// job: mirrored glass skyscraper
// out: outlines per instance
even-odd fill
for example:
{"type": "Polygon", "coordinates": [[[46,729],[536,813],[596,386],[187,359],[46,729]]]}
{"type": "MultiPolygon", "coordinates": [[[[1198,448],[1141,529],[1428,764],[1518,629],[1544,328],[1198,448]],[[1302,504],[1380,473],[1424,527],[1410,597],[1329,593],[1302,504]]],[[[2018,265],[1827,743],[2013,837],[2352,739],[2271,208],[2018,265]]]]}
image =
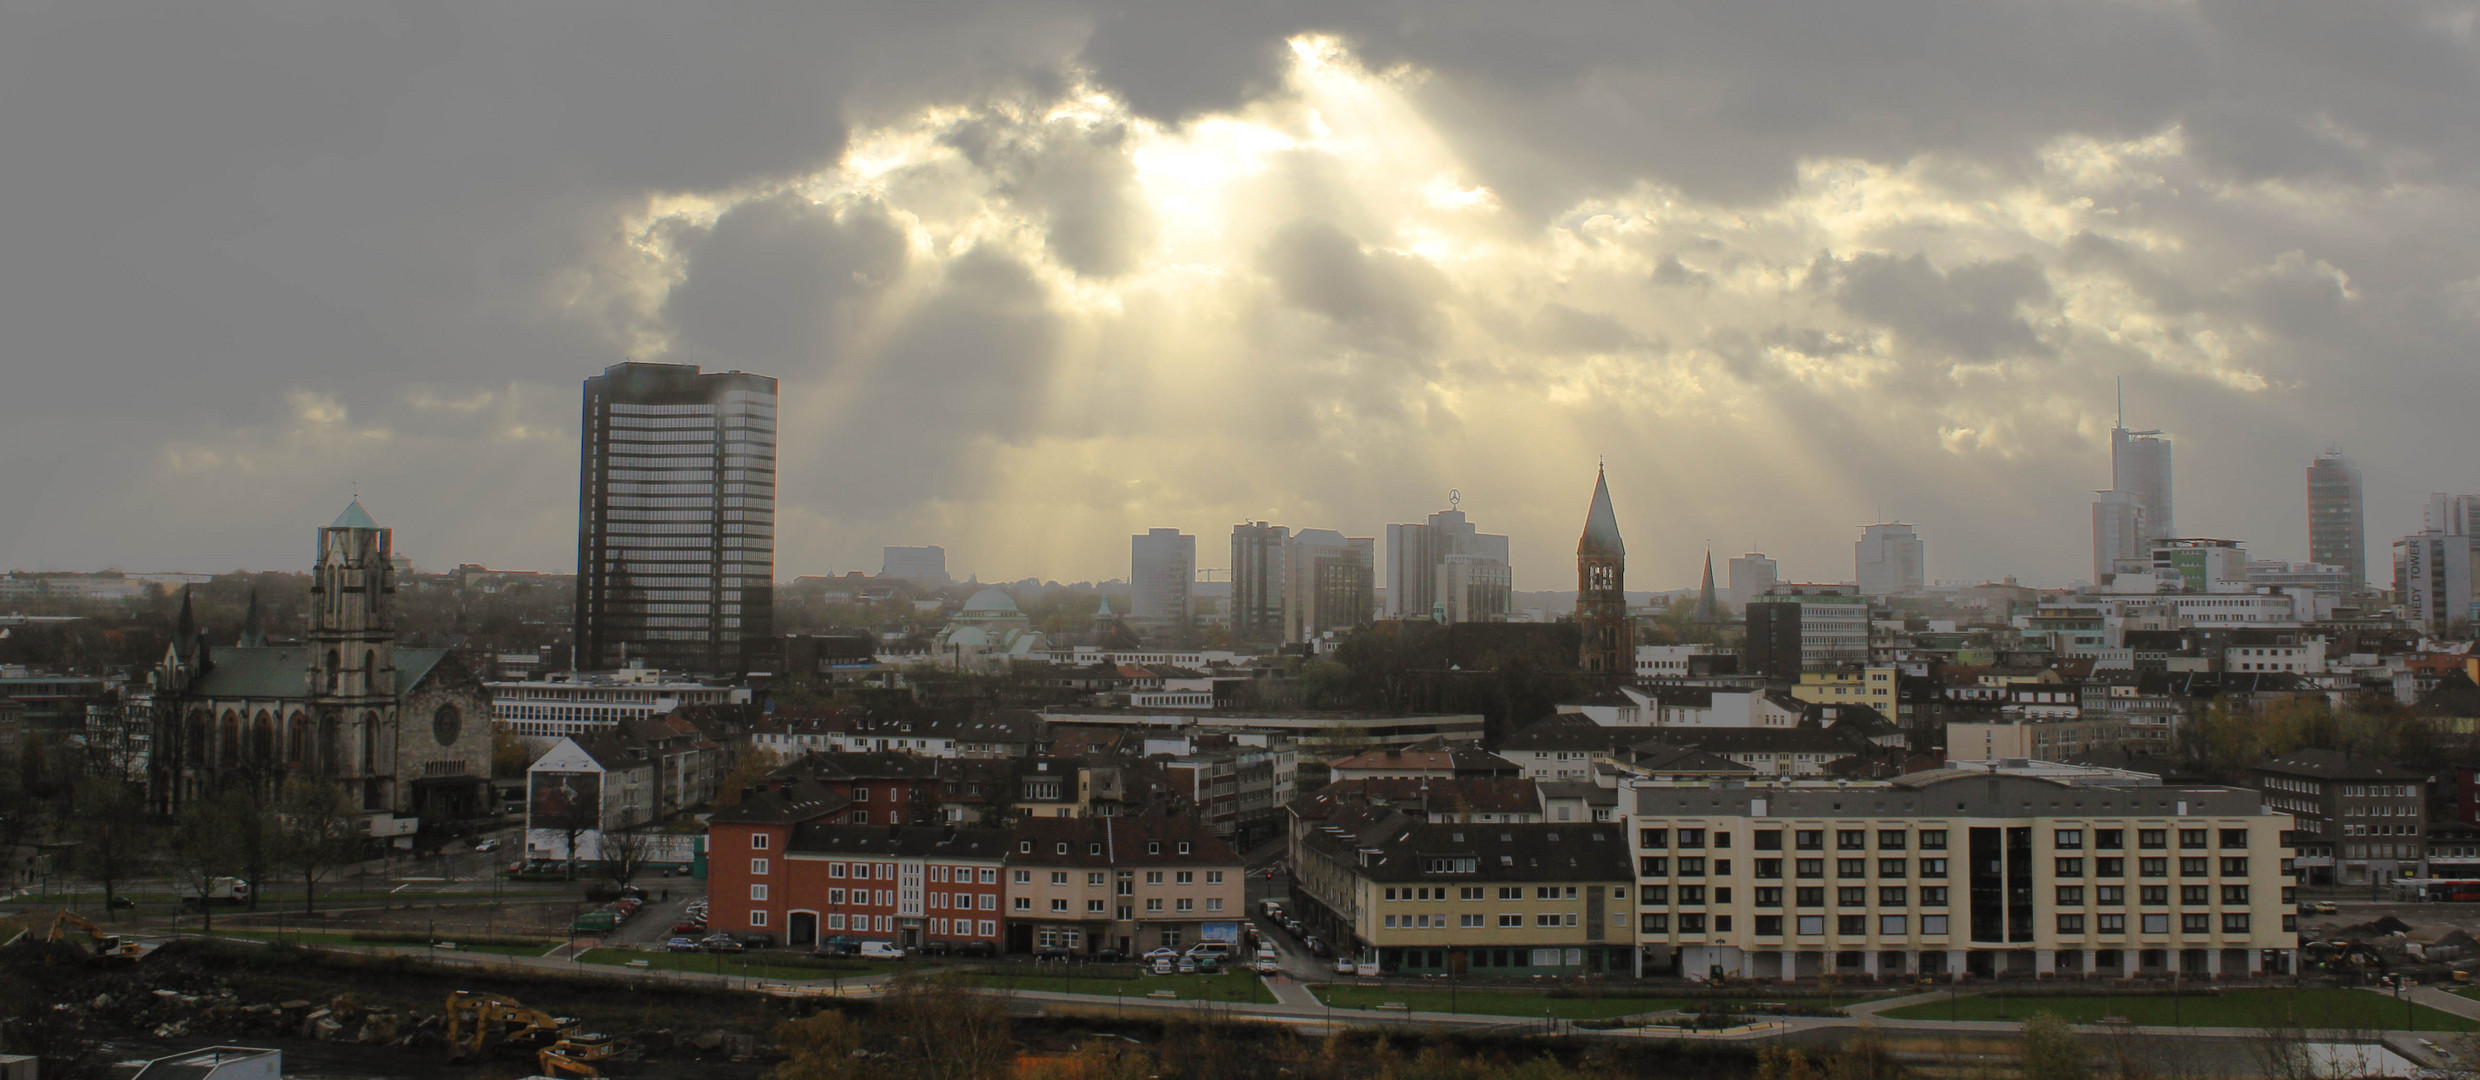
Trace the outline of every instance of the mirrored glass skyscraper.
{"type": "Polygon", "coordinates": [[[581,670],[610,669],[641,658],[647,666],[699,673],[739,673],[771,635],[777,380],[743,372],[701,373],[696,366],[627,362],[584,382],[578,569],[575,615],[575,663],[581,670]]]}

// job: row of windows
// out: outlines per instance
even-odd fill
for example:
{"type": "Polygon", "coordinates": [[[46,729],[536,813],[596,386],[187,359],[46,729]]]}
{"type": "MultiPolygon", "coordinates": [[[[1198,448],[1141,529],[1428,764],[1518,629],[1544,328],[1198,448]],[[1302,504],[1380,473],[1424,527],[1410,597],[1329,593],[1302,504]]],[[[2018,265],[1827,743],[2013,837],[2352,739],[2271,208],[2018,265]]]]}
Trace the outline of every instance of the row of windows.
{"type": "MultiPolygon", "coordinates": [[[[1444,901],[1450,899],[1450,889],[1455,892],[1454,899],[1469,901],[1485,900],[1491,886],[1413,886],[1385,888],[1383,894],[1386,901],[1444,901]]],[[[1541,900],[1574,899],[1579,898],[1579,887],[1574,885],[1533,886],[1533,898],[1541,900]]],[[[1496,899],[1504,901],[1524,899],[1525,886],[1497,886],[1496,899]]],[[[1624,900],[1627,894],[1627,886],[1611,886],[1611,897],[1624,900]]]]}
{"type": "MultiPolygon", "coordinates": [[[[2123,850],[2125,846],[2125,829],[2093,829],[2094,847],[2099,850],[2123,850]]],[[[2213,831],[2203,828],[2182,828],[2177,830],[2179,847],[2188,850],[2205,849],[2213,831]]],[[[2062,828],[2054,831],[2054,843],[2058,850],[2082,850],[2086,831],[2079,828],[2062,828]]],[[[2224,828],[2219,830],[2219,848],[2245,850],[2249,843],[2249,831],[2244,828],[2224,828]]],[[[2168,829],[2139,829],[2138,834],[2138,848],[2146,850],[2166,850],[2168,829]]]]}
{"type": "MultiPolygon", "coordinates": [[[[1729,876],[1732,871],[1730,859],[1709,859],[1699,856],[1639,856],[1640,877],[1707,877],[1709,862],[1713,876],[1729,876]]],[[[1835,860],[1837,878],[1856,879],[1870,876],[1871,860],[1864,858],[1841,858],[1835,860]]],[[[1895,878],[1908,877],[1914,861],[1900,858],[1875,859],[1877,876],[1895,878]]],[[[1795,878],[1820,879],[1825,877],[1825,858],[1802,858],[1792,860],[1795,878]]],[[[1777,858],[1759,858],[1752,861],[1753,875],[1762,880],[1782,879],[1784,860],[1777,858]]],[[[1922,878],[1947,878],[1949,860],[1943,856],[1916,860],[1922,878]]]]}
{"type": "MultiPolygon", "coordinates": [[[[2180,885],[2180,904],[2206,904],[2211,902],[2212,886],[2200,885],[2180,885]]],[[[2141,886],[2139,890],[2140,903],[2150,906],[2166,906],[2169,902],[2169,886],[2141,886]]],[[[2094,888],[2095,902],[2102,905],[2122,905],[2125,900],[2125,886],[2098,886],[2094,888]]],[[[2250,886],[2242,884],[2228,884],[2220,887],[2222,903],[2244,904],[2249,902],[2250,886]]],[[[2084,904],[2085,886],[2056,886],[2057,902],[2063,906],[2084,904]]]]}
{"type": "MultiPolygon", "coordinates": [[[[1383,915],[1383,927],[1390,929],[1445,929],[1450,927],[1450,916],[1443,914],[1383,915]]],[[[1534,913],[1531,925],[1537,928],[1574,927],[1579,926],[1579,914],[1572,912],[1558,913],[1534,913]]],[[[1490,916],[1482,913],[1466,913],[1454,916],[1453,926],[1459,928],[1482,928],[1489,925],[1490,916]]],[[[1521,913],[1501,913],[1496,916],[1496,925],[1501,928],[1521,928],[1526,926],[1526,916],[1521,913]]],[[[1626,916],[1615,913],[1611,918],[1613,925],[1624,926],[1626,916]]]]}
{"type": "MultiPolygon", "coordinates": [[[[1722,829],[1709,832],[1702,828],[1683,827],[1678,829],[1640,828],[1640,849],[1654,850],[1672,847],[1689,850],[1707,848],[1727,849],[1732,846],[1731,833],[1722,829]]],[[[1911,831],[1902,829],[1875,829],[1876,849],[1883,851],[1905,851],[1911,843],[1911,831]]],[[[1872,830],[1860,829],[1834,830],[1837,850],[1868,851],[1872,830]]],[[[1793,847],[1797,850],[1825,850],[1826,829],[1792,830],[1793,847]]],[[[1754,831],[1751,840],[1753,848],[1760,851],[1783,851],[1783,829],[1754,831]]],[[[1918,846],[1923,850],[1946,850],[1949,832],[1943,829],[1924,829],[1918,831],[1918,846]]]]}
{"type": "MultiPolygon", "coordinates": [[[[1706,903],[1707,887],[1700,885],[1646,885],[1640,889],[1641,903],[1648,907],[1667,904],[1675,894],[1679,905],[1696,906],[1706,903]]],[[[1837,887],[1835,897],[1837,907],[1867,907],[1869,899],[1868,886],[1837,887]]],[[[1911,890],[1909,886],[1880,886],[1877,892],[1879,905],[1886,907],[1909,907],[1911,890]]],[[[1798,908],[1820,908],[1825,906],[1826,887],[1794,887],[1793,900],[1798,908]]],[[[1754,907],[1777,908],[1783,906],[1784,888],[1777,886],[1758,886],[1752,892],[1754,907]]],[[[1920,906],[1943,907],[1949,903],[1949,889],[1944,886],[1923,886],[1918,889],[1920,906]]],[[[1712,889],[1715,904],[1732,903],[1732,887],[1718,886],[1712,889]]]]}
{"type": "MultiPolygon", "coordinates": [[[[1681,934],[1707,933],[1710,918],[1704,913],[1648,913],[1640,916],[1640,931],[1649,934],[1668,934],[1675,928],[1681,934]]],[[[1922,914],[1917,916],[1920,935],[1934,937],[1950,933],[1950,917],[1943,914],[1922,914]]],[[[1878,933],[1883,936],[1906,936],[1912,916],[1900,914],[1878,915],[1878,933]]],[[[1835,924],[1837,935],[1864,936],[1870,932],[1867,915],[1838,915],[1835,924]]],[[[1782,937],[1785,929],[1785,915],[1759,915],[1754,917],[1754,933],[1760,937],[1782,937]]],[[[1791,925],[1799,936],[1823,936],[1826,932],[1826,915],[1799,915],[1791,925]]],[[[1711,929],[1719,934],[1731,932],[1734,920],[1730,914],[1710,916],[1711,929]]]]}
{"type": "MultiPolygon", "coordinates": [[[[2104,934],[2123,934],[2127,932],[2127,915],[2115,913],[2104,913],[2092,916],[2093,932],[2104,934]]],[[[2179,915],[2181,933],[2210,933],[2211,913],[2189,912],[2179,915]]],[[[2144,934],[2165,934],[2170,932],[2170,915],[2166,913],[2145,913],[2140,915],[2140,932],[2144,934]]],[[[2061,913],[2055,918],[2059,934],[2086,934],[2087,917],[2079,913],[2061,913]]],[[[2242,934],[2250,932],[2251,920],[2248,913],[2223,913],[2220,919],[2223,933],[2242,934]]]]}
{"type": "MultiPolygon", "coordinates": [[[[1194,912],[1199,910],[1197,898],[1180,897],[1171,899],[1171,910],[1178,912],[1194,912]]],[[[1032,897],[1019,895],[1011,898],[1011,910],[1025,912],[1033,911],[1032,897]]],[[[1069,899],[1056,897],[1049,900],[1048,908],[1051,913],[1065,914],[1070,911],[1069,899]]],[[[1218,913],[1224,911],[1224,899],[1219,897],[1204,898],[1202,910],[1209,913],[1218,913]]],[[[1149,913],[1165,912],[1165,898],[1155,897],[1144,899],[1144,910],[1149,913]]],[[[1105,911],[1105,902],[1100,899],[1088,899],[1085,906],[1086,913],[1098,915],[1105,911]]],[[[1130,908],[1123,906],[1118,909],[1118,918],[1125,919],[1130,917],[1130,908]]]]}
{"type": "MultiPolygon", "coordinates": [[[[2178,859],[2180,877],[2209,876],[2214,861],[2208,857],[2182,857],[2178,859]]],[[[2076,878],[2084,876],[2085,859],[2078,857],[2060,857],[2055,860],[2055,875],[2061,878],[2076,878]]],[[[2124,859],[2116,856],[2093,859],[2095,877],[2124,877],[2124,859]]],[[[2139,857],[2139,877],[2167,877],[2168,857],[2139,857]]],[[[2244,876],[2249,872],[2249,859],[2245,855],[2220,858],[2220,872],[2225,875],[2244,876]]]]}

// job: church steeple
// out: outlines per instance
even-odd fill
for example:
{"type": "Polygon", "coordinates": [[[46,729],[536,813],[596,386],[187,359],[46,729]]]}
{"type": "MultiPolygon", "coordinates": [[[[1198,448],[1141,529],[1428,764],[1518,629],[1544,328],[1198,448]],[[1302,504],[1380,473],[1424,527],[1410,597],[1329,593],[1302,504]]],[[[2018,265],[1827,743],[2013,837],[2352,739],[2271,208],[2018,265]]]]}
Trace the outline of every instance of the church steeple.
{"type": "Polygon", "coordinates": [[[265,646],[265,636],[263,631],[261,610],[257,591],[253,588],[249,594],[242,629],[235,645],[241,648],[256,648],[265,646]]]}
{"type": "Polygon", "coordinates": [[[1605,472],[1597,469],[1597,479],[1577,553],[1579,583],[1575,618],[1581,629],[1580,666],[1586,674],[1622,682],[1633,672],[1633,632],[1627,613],[1624,585],[1625,551],[1608,491],[1605,472]]]}
{"type": "Polygon", "coordinates": [[[1721,618],[1710,548],[1705,553],[1702,579],[1696,616],[1697,622],[1710,624],[1720,622],[1721,618]]]}
{"type": "Polygon", "coordinates": [[[319,554],[311,591],[312,693],[323,698],[373,701],[394,699],[392,531],[378,526],[355,499],[329,527],[319,529],[319,554]]]}

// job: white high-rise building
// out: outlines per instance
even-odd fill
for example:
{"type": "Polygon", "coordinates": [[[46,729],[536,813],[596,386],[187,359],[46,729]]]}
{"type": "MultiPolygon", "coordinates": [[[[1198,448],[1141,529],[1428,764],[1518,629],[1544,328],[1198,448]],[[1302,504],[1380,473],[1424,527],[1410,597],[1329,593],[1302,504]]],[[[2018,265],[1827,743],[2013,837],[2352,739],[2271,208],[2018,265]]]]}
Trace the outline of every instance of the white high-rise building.
{"type": "Polygon", "coordinates": [[[1449,555],[1480,556],[1507,565],[1509,553],[1508,539],[1505,535],[1480,534],[1459,510],[1452,510],[1431,514],[1426,524],[1390,524],[1387,528],[1388,560],[1387,613],[1395,618],[1442,618],[1437,573],[1449,555]]]}
{"type": "Polygon", "coordinates": [[[2149,549],[2142,535],[2141,510],[2131,495],[2121,491],[2102,491],[2092,505],[2094,570],[2092,581],[2096,587],[2108,582],[2121,566],[2149,561],[2149,549]]]}
{"type": "Polygon", "coordinates": [[[1909,524],[1894,522],[1864,526],[1862,537],[1855,544],[1855,579],[1862,595],[1877,598],[1918,593],[1925,589],[1925,545],[1909,524]]]}
{"type": "Polygon", "coordinates": [[[1746,606],[1753,598],[1762,595],[1780,581],[1777,561],[1757,552],[1750,552],[1728,561],[1728,602],[1732,616],[1744,618],[1746,606]]]}
{"type": "Polygon", "coordinates": [[[2396,597],[2406,619],[2431,634],[2444,634],[2470,622],[2480,611],[2480,595],[2475,595],[2475,559],[2480,557],[2473,534],[2480,529],[2480,496],[2432,493],[2425,508],[2423,532],[2397,540],[2393,550],[2396,597]]]}
{"type": "Polygon", "coordinates": [[[1173,528],[1152,528],[1145,534],[1132,536],[1132,620],[1187,627],[1193,623],[1196,611],[1194,585],[1196,574],[1195,537],[1173,528]]]}
{"type": "Polygon", "coordinates": [[[2130,431],[2121,424],[2112,430],[2113,491],[2127,494],[2141,512],[2139,523],[2140,537],[2145,543],[2178,536],[2174,523],[2172,442],[2158,430],[2130,431]]]}

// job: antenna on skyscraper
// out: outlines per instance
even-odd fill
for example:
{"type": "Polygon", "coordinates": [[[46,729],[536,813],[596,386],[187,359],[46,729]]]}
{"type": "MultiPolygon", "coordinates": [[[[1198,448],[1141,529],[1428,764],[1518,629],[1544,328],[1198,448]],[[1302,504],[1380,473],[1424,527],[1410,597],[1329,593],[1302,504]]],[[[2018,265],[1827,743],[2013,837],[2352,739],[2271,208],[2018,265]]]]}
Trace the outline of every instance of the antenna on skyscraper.
{"type": "Polygon", "coordinates": [[[2124,423],[2123,376],[2117,376],[2116,381],[2117,404],[2116,408],[2117,416],[2116,427],[2123,429],[2124,423]]]}

